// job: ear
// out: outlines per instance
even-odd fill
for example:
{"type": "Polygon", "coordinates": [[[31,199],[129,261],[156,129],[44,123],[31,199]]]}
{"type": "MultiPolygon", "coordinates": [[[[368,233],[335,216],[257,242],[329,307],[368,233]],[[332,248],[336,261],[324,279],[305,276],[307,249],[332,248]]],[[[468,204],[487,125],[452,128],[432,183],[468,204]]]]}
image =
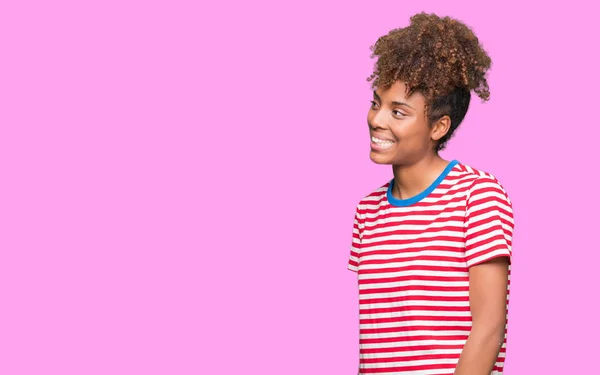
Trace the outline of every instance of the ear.
{"type": "Polygon", "coordinates": [[[435,122],[431,128],[430,136],[433,141],[439,141],[443,136],[447,134],[450,128],[451,124],[451,118],[447,115],[445,115],[435,122]]]}

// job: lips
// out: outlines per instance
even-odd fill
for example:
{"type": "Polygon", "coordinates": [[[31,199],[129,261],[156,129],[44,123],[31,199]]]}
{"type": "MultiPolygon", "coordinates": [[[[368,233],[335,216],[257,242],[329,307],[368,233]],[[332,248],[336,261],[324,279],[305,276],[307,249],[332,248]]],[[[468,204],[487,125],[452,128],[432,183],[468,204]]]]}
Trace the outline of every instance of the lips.
{"type": "Polygon", "coordinates": [[[383,135],[373,134],[372,132],[371,136],[383,141],[387,141],[394,142],[394,140],[390,138],[383,135]]]}

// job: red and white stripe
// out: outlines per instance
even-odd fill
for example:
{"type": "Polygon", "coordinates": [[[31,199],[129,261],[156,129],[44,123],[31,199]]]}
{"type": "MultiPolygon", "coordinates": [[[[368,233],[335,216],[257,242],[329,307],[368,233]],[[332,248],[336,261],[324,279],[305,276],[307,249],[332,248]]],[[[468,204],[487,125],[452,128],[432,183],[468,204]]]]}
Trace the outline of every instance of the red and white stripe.
{"type": "MultiPolygon", "coordinates": [[[[432,193],[417,203],[404,207],[394,206],[388,202],[386,194],[390,181],[362,199],[356,209],[348,269],[357,272],[359,295],[359,319],[360,339],[359,374],[452,374],[470,331],[472,322],[469,304],[469,267],[499,256],[511,257],[514,222],[511,202],[502,186],[494,176],[459,163],[448,174],[432,193]]],[[[506,337],[492,375],[502,375],[506,344],[506,337]]]]}

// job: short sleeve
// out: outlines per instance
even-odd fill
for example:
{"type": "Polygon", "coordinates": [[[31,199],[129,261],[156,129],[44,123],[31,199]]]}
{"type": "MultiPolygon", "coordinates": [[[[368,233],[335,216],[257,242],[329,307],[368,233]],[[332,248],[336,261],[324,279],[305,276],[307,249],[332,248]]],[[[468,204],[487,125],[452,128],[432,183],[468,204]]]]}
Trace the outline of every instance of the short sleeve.
{"type": "Polygon", "coordinates": [[[352,239],[350,249],[350,255],[348,261],[347,268],[352,271],[358,272],[359,255],[360,251],[361,241],[361,229],[359,212],[359,208],[357,207],[354,219],[352,234],[352,239]]]}
{"type": "Polygon", "coordinates": [[[507,256],[510,263],[512,255],[512,239],[514,227],[514,220],[512,204],[506,192],[495,178],[482,177],[476,180],[468,191],[465,222],[465,253],[467,266],[471,267],[497,257],[507,256]]]}

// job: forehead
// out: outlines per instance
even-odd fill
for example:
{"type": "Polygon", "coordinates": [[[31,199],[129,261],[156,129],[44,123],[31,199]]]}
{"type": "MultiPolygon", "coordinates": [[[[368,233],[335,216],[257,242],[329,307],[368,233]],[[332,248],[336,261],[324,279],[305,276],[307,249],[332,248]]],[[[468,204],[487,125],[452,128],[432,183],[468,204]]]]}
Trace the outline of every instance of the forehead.
{"type": "Polygon", "coordinates": [[[423,107],[425,103],[425,98],[421,93],[417,91],[413,92],[410,96],[407,96],[406,88],[407,88],[406,84],[402,80],[398,80],[392,84],[390,88],[384,89],[379,87],[375,90],[375,94],[384,102],[390,102],[397,101],[404,102],[415,108],[423,107]]]}

